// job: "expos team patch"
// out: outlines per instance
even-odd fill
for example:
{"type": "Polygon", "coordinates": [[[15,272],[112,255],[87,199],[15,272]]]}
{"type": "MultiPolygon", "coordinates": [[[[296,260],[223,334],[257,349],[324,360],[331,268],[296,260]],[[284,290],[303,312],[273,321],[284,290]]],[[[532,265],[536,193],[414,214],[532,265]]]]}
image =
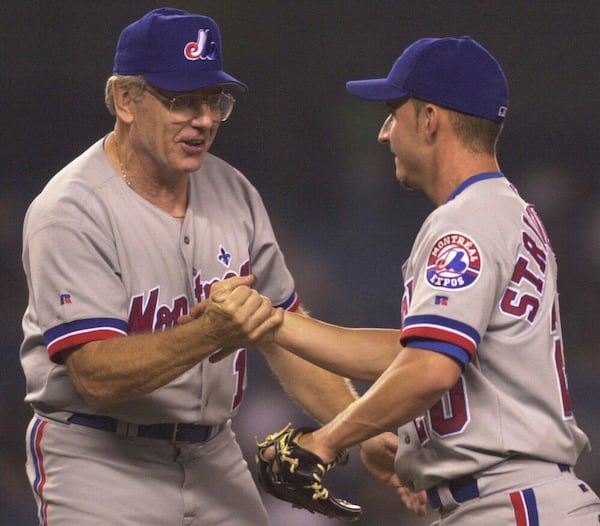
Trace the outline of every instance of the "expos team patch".
{"type": "Polygon", "coordinates": [[[455,290],[468,287],[474,284],[481,272],[481,261],[480,252],[475,242],[463,234],[456,232],[451,232],[441,237],[434,243],[428,258],[426,269],[426,278],[429,285],[435,288],[455,290]]]}

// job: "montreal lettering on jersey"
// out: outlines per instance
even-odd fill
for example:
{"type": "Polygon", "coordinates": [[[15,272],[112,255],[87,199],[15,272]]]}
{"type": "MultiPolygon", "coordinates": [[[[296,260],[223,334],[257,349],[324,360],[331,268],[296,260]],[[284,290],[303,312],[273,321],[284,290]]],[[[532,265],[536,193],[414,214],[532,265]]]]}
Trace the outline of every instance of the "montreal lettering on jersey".
{"type": "Polygon", "coordinates": [[[480,252],[475,242],[462,234],[453,232],[444,235],[435,242],[428,258],[426,269],[426,279],[430,286],[441,289],[457,289],[466,288],[474,284],[481,272],[481,261],[480,252]]]}
{"type": "MultiPolygon", "coordinates": [[[[163,304],[159,306],[158,302],[160,287],[156,287],[147,292],[132,297],[129,312],[129,319],[128,328],[130,333],[136,333],[161,331],[175,326],[179,317],[188,313],[190,305],[187,296],[173,298],[170,305],[163,304]]],[[[232,271],[227,272],[222,278],[213,278],[204,282],[199,271],[194,278],[194,286],[195,300],[199,302],[209,297],[212,286],[219,281],[238,275],[245,276],[250,274],[250,264],[248,260],[242,265],[238,274],[232,271]]]]}

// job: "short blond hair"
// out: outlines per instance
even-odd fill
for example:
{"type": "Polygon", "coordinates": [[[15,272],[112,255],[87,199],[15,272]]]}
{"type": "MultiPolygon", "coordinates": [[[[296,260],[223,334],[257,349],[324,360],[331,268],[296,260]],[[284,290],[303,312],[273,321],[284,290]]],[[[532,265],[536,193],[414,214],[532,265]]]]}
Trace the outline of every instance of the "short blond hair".
{"type": "MultiPolygon", "coordinates": [[[[503,124],[494,122],[490,120],[470,115],[446,108],[444,108],[448,111],[453,130],[462,141],[465,146],[474,152],[492,155],[496,156],[497,144],[503,128],[503,124]]],[[[412,98],[413,104],[417,116],[427,103],[418,99],[412,98]]]]}
{"type": "Polygon", "coordinates": [[[110,114],[116,117],[116,111],[114,101],[114,85],[117,84],[125,90],[129,91],[134,101],[140,100],[146,88],[147,84],[146,80],[141,75],[114,75],[109,77],[105,86],[105,104],[110,114]]]}

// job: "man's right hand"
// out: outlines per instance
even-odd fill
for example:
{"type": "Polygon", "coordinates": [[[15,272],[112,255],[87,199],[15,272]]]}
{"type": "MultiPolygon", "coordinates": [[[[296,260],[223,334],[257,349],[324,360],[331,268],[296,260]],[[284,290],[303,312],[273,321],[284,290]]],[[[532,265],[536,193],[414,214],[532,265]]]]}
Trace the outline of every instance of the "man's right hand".
{"type": "Polygon", "coordinates": [[[393,488],[400,497],[406,508],[419,516],[425,516],[427,513],[427,495],[425,491],[417,492],[413,492],[403,485],[396,473],[394,469],[394,461],[397,449],[398,441],[398,436],[390,432],[385,432],[370,439],[363,442],[360,446],[360,456],[363,463],[374,476],[393,488]]]}
{"type": "Polygon", "coordinates": [[[211,356],[210,361],[215,362],[219,361],[238,349],[248,347],[257,346],[261,342],[272,340],[274,329],[283,322],[283,310],[273,308],[269,298],[261,295],[251,287],[254,281],[254,276],[249,276],[233,277],[216,283],[212,286],[209,298],[199,303],[190,310],[189,314],[180,318],[178,324],[184,324],[191,323],[197,320],[205,325],[206,335],[221,349],[211,356]]]}

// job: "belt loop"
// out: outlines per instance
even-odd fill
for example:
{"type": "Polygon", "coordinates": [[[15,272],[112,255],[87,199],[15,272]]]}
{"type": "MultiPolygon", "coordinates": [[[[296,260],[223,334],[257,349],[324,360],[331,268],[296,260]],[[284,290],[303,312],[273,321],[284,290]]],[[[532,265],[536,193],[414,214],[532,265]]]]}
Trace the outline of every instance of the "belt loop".
{"type": "Polygon", "coordinates": [[[211,439],[215,437],[223,428],[224,427],[223,424],[219,424],[221,425],[216,425],[212,427],[211,431],[207,439],[211,439]]]}
{"type": "Polygon", "coordinates": [[[177,438],[179,427],[179,423],[175,423],[174,425],[173,423],[173,429],[171,439],[171,443],[175,445],[177,445],[178,441],[177,438]]]}
{"type": "Polygon", "coordinates": [[[137,437],[138,435],[138,425],[133,423],[127,423],[126,434],[126,436],[131,437],[137,437]]]}
{"type": "Polygon", "coordinates": [[[448,483],[442,483],[436,488],[438,493],[439,498],[441,503],[441,509],[445,512],[452,510],[458,507],[459,503],[455,500],[453,495],[449,487],[448,483]]]}
{"type": "Polygon", "coordinates": [[[121,435],[128,436],[128,432],[129,424],[120,420],[116,421],[116,426],[115,433],[121,435]]]}
{"type": "Polygon", "coordinates": [[[118,420],[116,423],[115,433],[121,435],[129,437],[138,437],[138,426],[137,424],[125,422],[118,420]]]}

